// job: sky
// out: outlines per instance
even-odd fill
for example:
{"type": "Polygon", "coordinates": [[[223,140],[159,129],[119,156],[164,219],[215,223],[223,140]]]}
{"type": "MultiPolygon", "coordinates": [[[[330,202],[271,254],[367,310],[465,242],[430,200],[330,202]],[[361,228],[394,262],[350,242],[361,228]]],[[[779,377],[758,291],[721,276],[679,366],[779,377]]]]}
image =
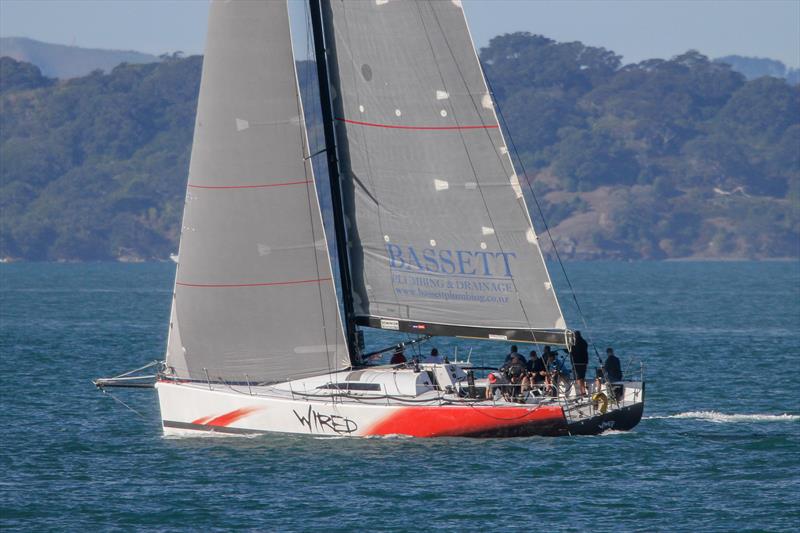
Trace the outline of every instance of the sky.
{"type": "MultiPolygon", "coordinates": [[[[526,31],[562,41],[581,41],[585,44],[604,47],[622,55],[626,63],[652,58],[669,58],[693,48],[712,58],[733,54],[777,59],[794,68],[800,67],[800,0],[463,0],[475,44],[481,48],[495,35],[516,31],[526,31]]],[[[155,54],[182,51],[187,54],[202,53],[209,0],[0,0],[0,36],[21,36],[54,43],[94,48],[133,50],[155,54]]],[[[305,57],[305,33],[304,1],[290,0],[297,54],[301,58],[305,57]]]]}

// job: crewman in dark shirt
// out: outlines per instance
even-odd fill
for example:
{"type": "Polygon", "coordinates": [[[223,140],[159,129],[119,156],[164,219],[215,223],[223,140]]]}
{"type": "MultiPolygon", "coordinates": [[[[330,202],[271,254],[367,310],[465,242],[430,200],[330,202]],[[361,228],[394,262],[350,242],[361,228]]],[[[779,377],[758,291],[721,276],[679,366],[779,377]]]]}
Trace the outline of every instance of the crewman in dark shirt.
{"type": "Polygon", "coordinates": [[[515,398],[518,397],[521,391],[521,386],[524,379],[527,375],[527,363],[524,356],[516,352],[512,352],[511,356],[507,362],[502,366],[500,370],[506,377],[512,385],[510,388],[511,396],[515,398]]]}
{"type": "Polygon", "coordinates": [[[570,351],[570,354],[575,372],[578,391],[579,395],[586,395],[587,393],[585,382],[585,376],[588,364],[588,344],[583,338],[580,331],[575,331],[575,343],[570,351]]]}
{"type": "Polygon", "coordinates": [[[529,352],[529,358],[527,366],[527,373],[522,382],[522,390],[525,391],[534,390],[533,394],[537,396],[540,394],[540,385],[544,383],[547,374],[544,361],[540,358],[535,350],[529,352]]]}
{"type": "Polygon", "coordinates": [[[545,365],[548,361],[550,354],[553,353],[550,346],[546,345],[543,350],[542,357],[542,359],[545,363],[545,365]]]}
{"type": "Polygon", "coordinates": [[[603,365],[603,371],[607,380],[610,384],[616,400],[618,401],[622,398],[624,390],[623,385],[613,385],[613,383],[622,381],[623,377],[620,360],[615,356],[613,348],[609,347],[606,350],[607,357],[603,365]]]}
{"type": "MultiPolygon", "coordinates": [[[[539,357],[536,351],[532,350],[530,353],[530,358],[528,364],[533,383],[542,383],[545,381],[546,371],[545,363],[543,359],[539,357]]],[[[544,349],[549,352],[549,346],[544,349]]]]}
{"type": "Polygon", "coordinates": [[[610,382],[615,382],[622,381],[623,377],[620,360],[616,356],[612,347],[608,347],[606,351],[607,356],[603,366],[605,377],[610,382]]]}

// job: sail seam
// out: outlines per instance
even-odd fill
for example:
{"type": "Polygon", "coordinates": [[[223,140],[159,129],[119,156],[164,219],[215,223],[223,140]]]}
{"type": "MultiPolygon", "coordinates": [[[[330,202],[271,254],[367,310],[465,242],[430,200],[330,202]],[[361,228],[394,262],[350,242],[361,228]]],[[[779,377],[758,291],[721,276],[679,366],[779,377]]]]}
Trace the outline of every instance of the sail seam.
{"type": "Polygon", "coordinates": [[[316,283],[325,281],[329,281],[333,278],[328,277],[326,278],[322,278],[303,280],[296,280],[277,282],[250,283],[242,284],[201,284],[180,282],[176,282],[176,285],[188,287],[207,288],[226,288],[249,287],[285,285],[312,283],[316,283]]]}
{"type": "Polygon", "coordinates": [[[312,182],[312,180],[308,180],[269,184],[241,185],[219,186],[200,185],[190,184],[186,185],[190,188],[207,189],[239,189],[262,188],[276,187],[296,185],[307,184],[312,182]]]}
{"type": "Polygon", "coordinates": [[[416,126],[396,125],[376,123],[352,120],[337,117],[335,120],[346,123],[370,127],[375,127],[391,129],[418,130],[419,131],[442,130],[459,130],[482,129],[497,129],[499,125],[475,125],[453,126],[416,126]]]}

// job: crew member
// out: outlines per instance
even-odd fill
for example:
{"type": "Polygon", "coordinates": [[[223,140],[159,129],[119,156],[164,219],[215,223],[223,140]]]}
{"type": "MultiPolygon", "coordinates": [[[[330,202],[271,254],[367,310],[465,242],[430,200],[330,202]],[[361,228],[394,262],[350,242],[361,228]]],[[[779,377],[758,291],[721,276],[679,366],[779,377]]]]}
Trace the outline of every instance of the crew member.
{"type": "Polygon", "coordinates": [[[587,395],[587,391],[585,383],[585,376],[588,364],[588,344],[583,338],[580,331],[575,331],[575,343],[570,351],[570,355],[572,360],[572,364],[575,371],[576,384],[580,395],[587,395]]]}
{"type": "Polygon", "coordinates": [[[428,363],[440,364],[443,363],[443,358],[440,356],[437,348],[433,348],[431,351],[429,356],[427,357],[425,362],[428,363]]]}
{"type": "Polygon", "coordinates": [[[508,381],[503,373],[499,371],[493,371],[487,376],[486,399],[490,400],[494,399],[497,393],[503,397],[507,397],[507,387],[508,381]]]}
{"type": "Polygon", "coordinates": [[[522,382],[522,392],[533,390],[533,394],[537,397],[540,393],[538,385],[540,385],[545,382],[546,372],[544,363],[535,350],[532,350],[529,354],[529,359],[527,367],[528,371],[522,382]]]}
{"type": "Polygon", "coordinates": [[[603,365],[604,373],[608,382],[615,382],[622,381],[623,377],[620,360],[614,353],[613,348],[609,347],[606,350],[607,357],[603,365]]]}
{"type": "Polygon", "coordinates": [[[614,353],[613,348],[609,347],[606,350],[607,357],[603,365],[603,370],[606,378],[609,383],[617,401],[621,400],[624,390],[623,385],[613,383],[622,381],[623,377],[620,360],[614,353]]]}
{"type": "Polygon", "coordinates": [[[390,362],[391,365],[406,363],[407,361],[405,356],[404,351],[402,346],[398,346],[395,350],[391,359],[390,362]]]}
{"type": "Polygon", "coordinates": [[[518,352],[518,348],[516,345],[512,345],[511,348],[510,352],[506,357],[504,361],[504,364],[508,363],[512,360],[511,359],[515,357],[519,357],[520,355],[518,352]]]}
{"type": "Polygon", "coordinates": [[[563,364],[563,361],[557,360],[555,352],[548,351],[548,356],[546,362],[545,389],[548,391],[549,395],[553,397],[557,396],[559,383],[567,373],[566,369],[563,364]]]}
{"type": "MultiPolygon", "coordinates": [[[[537,384],[545,382],[545,377],[547,373],[544,360],[540,358],[535,350],[533,350],[529,353],[530,357],[528,365],[533,383],[537,384]]],[[[549,346],[544,349],[549,353],[549,346]]]]}

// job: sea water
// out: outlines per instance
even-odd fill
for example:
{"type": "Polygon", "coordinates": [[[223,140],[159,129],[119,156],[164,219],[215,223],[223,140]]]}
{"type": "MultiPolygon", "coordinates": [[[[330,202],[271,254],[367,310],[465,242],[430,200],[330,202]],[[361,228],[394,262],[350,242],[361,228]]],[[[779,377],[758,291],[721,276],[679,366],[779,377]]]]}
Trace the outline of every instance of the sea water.
{"type": "MultiPolygon", "coordinates": [[[[75,531],[152,529],[162,531],[254,530],[259,531],[575,530],[614,531],[797,531],[800,517],[800,263],[567,263],[565,265],[588,327],[584,325],[557,265],[551,265],[569,325],[588,333],[603,354],[606,345],[614,346],[629,374],[643,360],[648,384],[644,419],[635,430],[586,437],[496,439],[326,438],[298,435],[197,438],[162,437],[155,393],[151,390],[115,391],[111,396],[95,389],[90,379],[119,373],[163,357],[175,264],[0,264],[0,352],[2,356],[0,526],[4,530],[75,531]]],[[[477,364],[499,364],[510,346],[502,343],[439,339],[434,342],[442,353],[468,355],[477,364]]],[[[387,334],[367,335],[371,348],[404,338],[387,334]]]]}

